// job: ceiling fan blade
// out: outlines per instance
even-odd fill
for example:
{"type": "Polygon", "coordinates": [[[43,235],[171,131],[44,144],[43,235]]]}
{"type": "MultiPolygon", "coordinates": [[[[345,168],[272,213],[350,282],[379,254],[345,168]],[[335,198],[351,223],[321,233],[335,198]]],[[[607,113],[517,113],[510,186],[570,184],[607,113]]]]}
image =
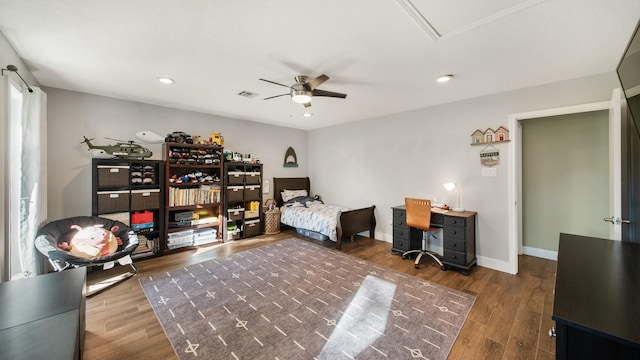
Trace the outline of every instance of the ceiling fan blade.
{"type": "Polygon", "coordinates": [[[260,78],[259,80],[263,81],[277,85],[285,87],[290,88],[290,86],[279,83],[273,81],[260,78]]]}
{"type": "Polygon", "coordinates": [[[307,108],[311,106],[311,102],[310,101],[306,103],[303,103],[304,107],[307,108]]]}
{"type": "Polygon", "coordinates": [[[315,96],[334,97],[339,98],[343,98],[343,99],[347,97],[347,94],[345,94],[334,92],[317,89],[316,89],[312,91],[312,95],[315,96]]]}
{"type": "Polygon", "coordinates": [[[288,95],[290,95],[290,93],[284,93],[286,94],[282,94],[269,97],[263,99],[263,100],[267,100],[283,96],[288,95]]]}
{"type": "Polygon", "coordinates": [[[305,84],[305,88],[306,88],[311,91],[315,89],[320,85],[329,79],[328,75],[322,74],[314,79],[310,80],[305,84]]]}

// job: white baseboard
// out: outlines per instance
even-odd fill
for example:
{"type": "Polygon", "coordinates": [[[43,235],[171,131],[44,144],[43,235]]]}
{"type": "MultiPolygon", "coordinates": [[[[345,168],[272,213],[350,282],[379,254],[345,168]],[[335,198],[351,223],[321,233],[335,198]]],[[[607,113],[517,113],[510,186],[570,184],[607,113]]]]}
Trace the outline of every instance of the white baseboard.
{"type": "Polygon", "coordinates": [[[557,251],[536,248],[524,246],[522,248],[524,256],[525,255],[534,256],[536,257],[557,261],[557,251]]]}
{"type": "Polygon", "coordinates": [[[477,256],[477,265],[499,271],[509,273],[509,263],[506,261],[499,260],[492,258],[481,256],[477,256]]]}

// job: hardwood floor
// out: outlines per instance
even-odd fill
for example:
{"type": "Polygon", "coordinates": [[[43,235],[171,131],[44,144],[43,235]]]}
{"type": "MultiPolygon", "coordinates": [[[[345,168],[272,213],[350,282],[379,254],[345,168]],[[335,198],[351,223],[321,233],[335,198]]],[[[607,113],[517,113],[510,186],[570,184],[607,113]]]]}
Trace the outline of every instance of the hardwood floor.
{"type": "MultiPolygon", "coordinates": [[[[432,262],[423,262],[419,269],[414,269],[413,262],[391,254],[391,244],[375,239],[360,239],[353,243],[343,244],[343,251],[347,254],[468,293],[476,295],[477,299],[449,355],[449,359],[555,359],[555,340],[548,337],[548,330],[552,327],[553,291],[555,283],[556,262],[528,256],[520,256],[520,272],[516,276],[481,267],[473,267],[469,276],[464,276],[454,270],[442,271],[432,262]]],[[[177,359],[138,282],[134,277],[87,299],[86,316],[86,328],[84,356],[86,360],[103,359],[177,359]]],[[[197,250],[187,251],[136,262],[140,277],[191,264],[275,242],[291,237],[297,237],[328,247],[334,247],[332,242],[321,242],[298,236],[293,230],[273,235],[268,235],[221,244],[197,250]]],[[[103,279],[110,272],[99,271],[88,274],[89,283],[103,279]]],[[[113,271],[123,270],[117,266],[113,271]]]]}

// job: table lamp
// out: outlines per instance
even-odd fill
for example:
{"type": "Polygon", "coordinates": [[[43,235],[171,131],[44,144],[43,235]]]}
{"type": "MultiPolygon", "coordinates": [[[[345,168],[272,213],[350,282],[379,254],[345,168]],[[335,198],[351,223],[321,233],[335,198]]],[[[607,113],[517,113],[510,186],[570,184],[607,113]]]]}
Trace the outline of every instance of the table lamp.
{"type": "Polygon", "coordinates": [[[460,205],[460,194],[459,187],[456,183],[452,182],[448,182],[448,183],[443,184],[444,188],[449,192],[455,189],[456,191],[456,207],[452,208],[453,211],[458,212],[464,212],[464,207],[463,209],[460,205]]]}

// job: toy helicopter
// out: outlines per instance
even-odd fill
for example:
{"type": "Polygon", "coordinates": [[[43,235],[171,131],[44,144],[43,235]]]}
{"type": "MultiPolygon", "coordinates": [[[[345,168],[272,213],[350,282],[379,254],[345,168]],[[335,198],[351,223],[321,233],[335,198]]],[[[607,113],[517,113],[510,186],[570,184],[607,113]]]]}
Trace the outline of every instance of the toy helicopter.
{"type": "MultiPolygon", "coordinates": [[[[114,145],[98,146],[91,143],[93,139],[89,139],[84,135],[84,140],[80,143],[86,143],[90,150],[97,150],[92,153],[92,157],[114,157],[126,159],[143,159],[152,156],[152,152],[146,148],[132,141],[124,142],[118,142],[114,145]]],[[[117,141],[119,140],[111,139],[117,141]]]]}

